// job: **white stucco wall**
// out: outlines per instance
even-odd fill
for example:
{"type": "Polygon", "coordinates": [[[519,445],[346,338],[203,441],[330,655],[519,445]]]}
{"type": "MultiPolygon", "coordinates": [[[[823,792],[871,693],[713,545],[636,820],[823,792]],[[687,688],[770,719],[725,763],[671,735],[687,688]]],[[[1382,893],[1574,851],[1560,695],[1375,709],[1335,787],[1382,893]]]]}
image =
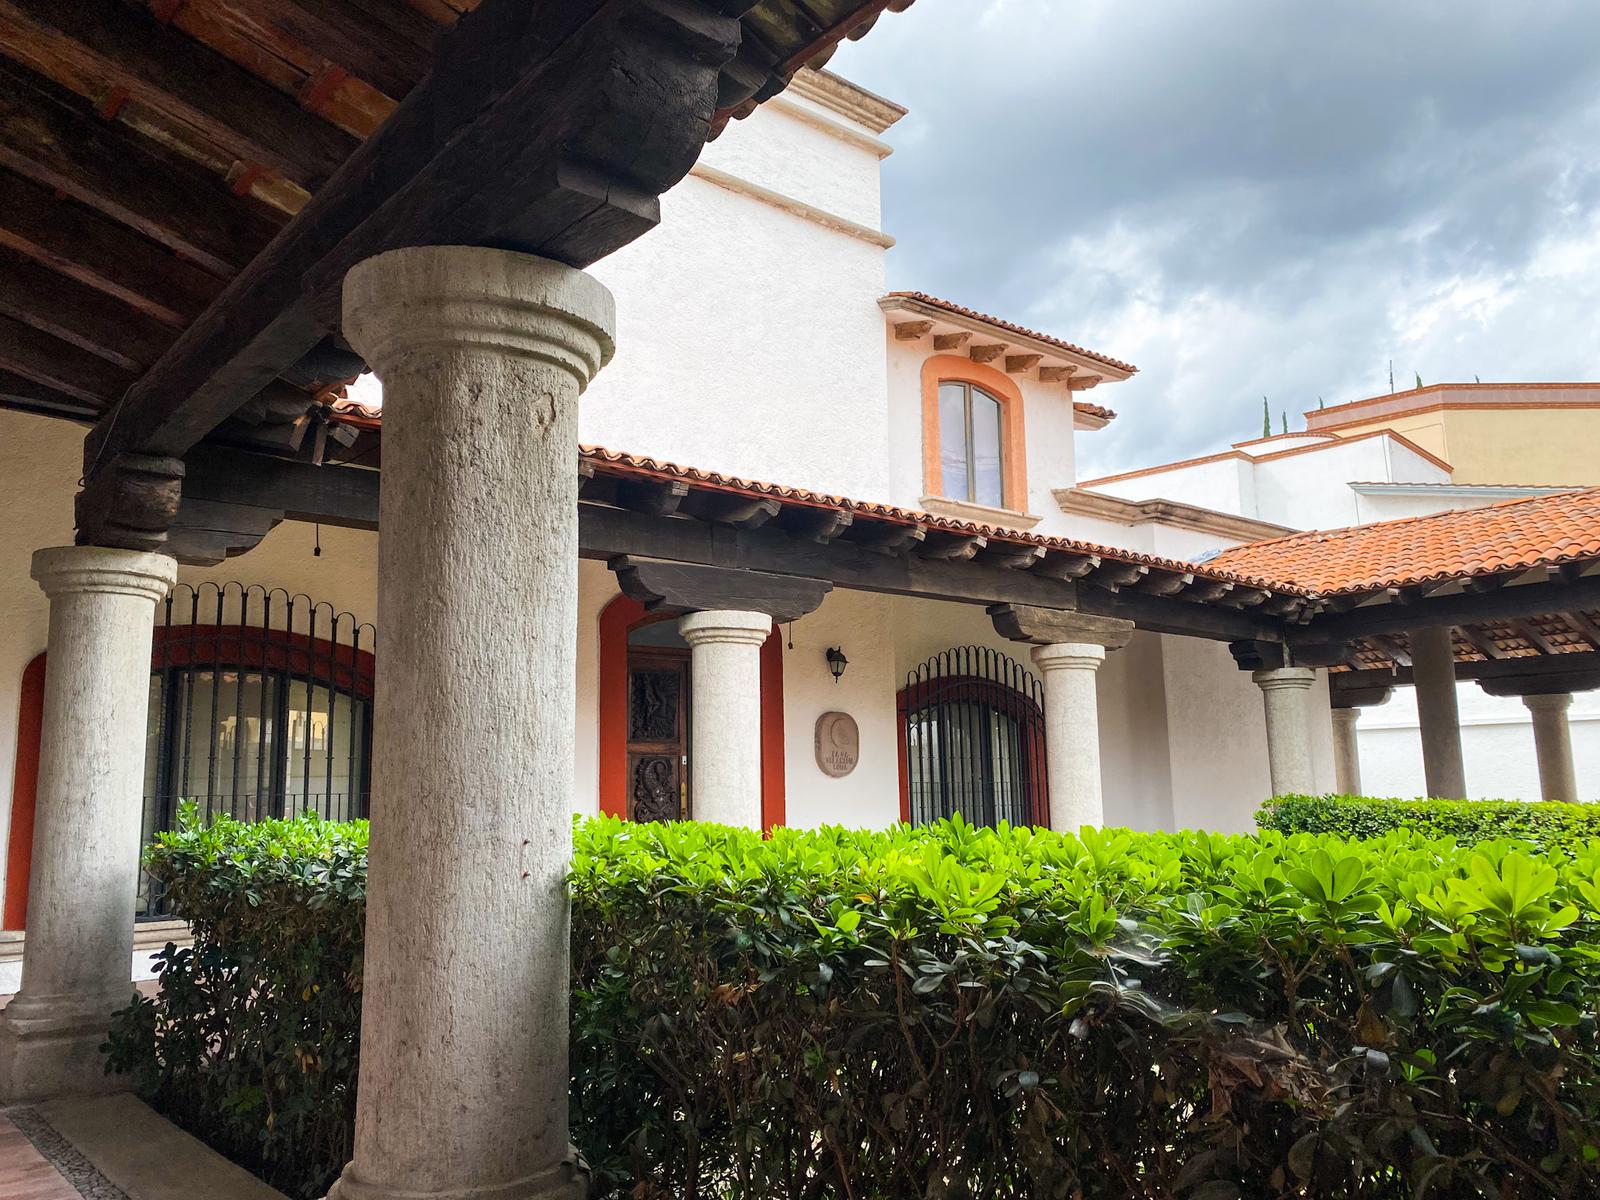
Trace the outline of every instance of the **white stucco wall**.
{"type": "Polygon", "coordinates": [[[1251,461],[1230,456],[1212,461],[1139,476],[1133,478],[1093,484],[1091,490],[1131,500],[1162,498],[1191,504],[1221,512],[1257,517],[1251,461]]]}
{"type": "MultiPolygon", "coordinates": [[[[1487,696],[1473,683],[1458,685],[1467,789],[1473,798],[1541,800],[1532,730],[1528,712],[1520,699],[1487,696]]],[[[1363,786],[1366,794],[1410,798],[1426,794],[1422,764],[1414,689],[1398,687],[1387,704],[1363,709],[1357,724],[1363,786]]],[[[1580,799],[1600,801],[1600,692],[1576,693],[1568,713],[1580,799]]]]}
{"type": "MultiPolygon", "coordinates": [[[[1237,669],[1225,643],[1172,637],[1162,637],[1174,825],[1239,833],[1254,828],[1254,810],[1271,794],[1262,697],[1248,673],[1237,669]]],[[[1306,695],[1307,717],[1312,733],[1313,769],[1319,792],[1333,788],[1332,736],[1326,677],[1322,673],[1306,695]]]]}
{"type": "MultiPolygon", "coordinates": [[[[579,413],[583,441],[747,477],[867,498],[882,498],[888,490],[883,317],[875,302],[884,290],[883,247],[758,198],[691,175],[663,197],[661,225],[590,269],[617,296],[617,355],[587,391],[579,413]]],[[[782,109],[762,109],[707,148],[705,160],[770,190],[877,228],[878,158],[870,149],[830,134],[782,109]]]]}

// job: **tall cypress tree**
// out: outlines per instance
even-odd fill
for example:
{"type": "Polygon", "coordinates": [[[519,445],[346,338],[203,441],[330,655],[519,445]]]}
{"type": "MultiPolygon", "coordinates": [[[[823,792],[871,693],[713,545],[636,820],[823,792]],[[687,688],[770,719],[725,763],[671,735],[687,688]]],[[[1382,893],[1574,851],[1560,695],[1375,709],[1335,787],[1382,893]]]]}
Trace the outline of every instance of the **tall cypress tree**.
{"type": "Polygon", "coordinates": [[[1267,397],[1263,396],[1263,425],[1262,434],[1263,438],[1272,436],[1271,432],[1270,415],[1270,410],[1267,397]]]}

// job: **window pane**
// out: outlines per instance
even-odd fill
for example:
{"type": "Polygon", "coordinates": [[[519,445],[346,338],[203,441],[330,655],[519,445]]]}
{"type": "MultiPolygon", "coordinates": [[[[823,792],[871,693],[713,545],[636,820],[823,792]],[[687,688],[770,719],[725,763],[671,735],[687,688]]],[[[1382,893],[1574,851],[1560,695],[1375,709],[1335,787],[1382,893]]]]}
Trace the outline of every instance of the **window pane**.
{"type": "Polygon", "coordinates": [[[362,815],[365,786],[363,753],[367,704],[322,685],[291,679],[288,688],[288,725],[284,745],[285,811],[289,816],[309,808],[331,819],[345,819],[362,815]]]}
{"type": "Polygon", "coordinates": [[[272,768],[271,729],[276,707],[275,680],[258,673],[226,669],[185,671],[180,677],[177,719],[170,733],[172,768],[167,784],[167,798],[175,811],[177,800],[195,799],[205,813],[224,812],[247,821],[269,816],[270,774],[272,768]]]}
{"type": "Polygon", "coordinates": [[[939,388],[940,491],[942,496],[958,499],[969,499],[966,409],[966,387],[958,383],[942,383],[939,388]]]}
{"type": "Polygon", "coordinates": [[[1001,445],[1001,406],[996,399],[977,389],[973,389],[971,393],[974,483],[971,499],[976,503],[999,507],[1003,505],[1001,445]]]}

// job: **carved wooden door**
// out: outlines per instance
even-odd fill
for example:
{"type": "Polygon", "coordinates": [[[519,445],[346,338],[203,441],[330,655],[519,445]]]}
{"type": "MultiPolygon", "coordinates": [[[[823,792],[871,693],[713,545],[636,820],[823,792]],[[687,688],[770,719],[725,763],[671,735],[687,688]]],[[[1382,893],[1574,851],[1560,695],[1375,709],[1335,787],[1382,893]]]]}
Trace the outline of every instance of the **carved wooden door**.
{"type": "Polygon", "coordinates": [[[689,817],[689,652],[672,649],[634,650],[629,651],[628,690],[628,758],[629,816],[636,821],[685,820],[689,817]]]}

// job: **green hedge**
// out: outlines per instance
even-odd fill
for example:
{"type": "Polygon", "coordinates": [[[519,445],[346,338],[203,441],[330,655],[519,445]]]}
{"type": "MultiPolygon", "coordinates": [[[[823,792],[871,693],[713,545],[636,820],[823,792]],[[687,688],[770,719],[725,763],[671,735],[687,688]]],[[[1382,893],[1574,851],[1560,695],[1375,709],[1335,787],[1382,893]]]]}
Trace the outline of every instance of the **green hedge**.
{"type": "MultiPolygon", "coordinates": [[[[639,826],[601,819],[579,825],[573,879],[573,1126],[602,1196],[809,1200],[814,1197],[1216,1200],[1298,1197],[1568,1197],[1600,1193],[1600,847],[1539,859],[1512,842],[1465,848],[1402,831],[1362,844],[1315,836],[978,831],[958,824],[883,833],[779,830],[772,838],[700,825],[639,826]]],[[[118,1019],[115,1058],[161,1106],[298,1195],[318,1195],[348,1152],[357,1017],[360,831],[302,822],[265,834],[228,826],[167,836],[152,863],[197,922],[197,951],[169,953],[162,999],[137,1003],[118,1019]]]]}
{"type": "Polygon", "coordinates": [[[1465,846],[1499,838],[1517,838],[1544,848],[1582,847],[1600,836],[1600,805],[1492,800],[1414,800],[1331,795],[1318,796],[1294,795],[1268,800],[1255,816],[1259,828],[1286,833],[1329,833],[1352,838],[1377,837],[1394,830],[1412,830],[1434,837],[1451,837],[1465,846]]]}

